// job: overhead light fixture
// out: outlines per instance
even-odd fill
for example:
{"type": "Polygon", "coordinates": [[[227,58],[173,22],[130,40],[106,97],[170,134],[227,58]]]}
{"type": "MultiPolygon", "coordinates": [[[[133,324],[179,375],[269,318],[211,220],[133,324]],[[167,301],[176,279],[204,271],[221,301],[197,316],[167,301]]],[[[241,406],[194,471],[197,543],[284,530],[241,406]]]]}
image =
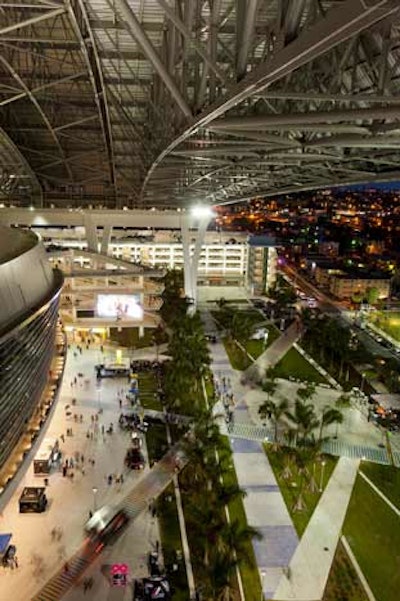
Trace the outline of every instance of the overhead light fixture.
{"type": "Polygon", "coordinates": [[[210,206],[202,205],[196,205],[198,206],[193,206],[191,209],[191,213],[193,217],[200,218],[211,218],[215,216],[214,212],[210,206]]]}

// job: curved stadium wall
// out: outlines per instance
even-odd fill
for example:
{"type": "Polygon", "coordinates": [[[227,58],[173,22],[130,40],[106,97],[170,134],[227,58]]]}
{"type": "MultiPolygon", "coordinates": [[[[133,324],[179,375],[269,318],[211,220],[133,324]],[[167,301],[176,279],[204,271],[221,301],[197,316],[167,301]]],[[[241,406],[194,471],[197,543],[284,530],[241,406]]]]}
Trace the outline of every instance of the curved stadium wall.
{"type": "Polygon", "coordinates": [[[37,407],[48,379],[50,365],[53,356],[58,315],[58,305],[62,282],[62,273],[52,269],[47,259],[45,250],[38,236],[31,232],[7,228],[0,228],[0,469],[4,464],[25,430],[37,407]]]}

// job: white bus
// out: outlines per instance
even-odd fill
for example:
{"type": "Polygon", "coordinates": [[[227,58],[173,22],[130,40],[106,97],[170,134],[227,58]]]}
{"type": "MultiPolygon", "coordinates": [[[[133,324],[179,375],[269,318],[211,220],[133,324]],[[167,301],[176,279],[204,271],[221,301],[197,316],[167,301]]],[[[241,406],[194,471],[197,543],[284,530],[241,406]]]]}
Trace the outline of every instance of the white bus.
{"type": "Polygon", "coordinates": [[[42,443],[39,450],[34,459],[33,464],[33,471],[35,476],[49,476],[52,466],[60,460],[61,456],[58,440],[51,438],[45,438],[42,443]]]}

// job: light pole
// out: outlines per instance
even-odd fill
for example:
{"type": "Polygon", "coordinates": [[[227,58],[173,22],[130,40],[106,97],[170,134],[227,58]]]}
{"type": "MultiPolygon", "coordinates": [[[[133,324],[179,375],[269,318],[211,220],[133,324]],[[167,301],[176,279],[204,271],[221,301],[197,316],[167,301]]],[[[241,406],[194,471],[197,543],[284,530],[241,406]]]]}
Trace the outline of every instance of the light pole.
{"type": "Polygon", "coordinates": [[[97,486],[92,488],[93,496],[93,509],[95,513],[97,509],[96,497],[98,490],[97,486]]]}
{"type": "Polygon", "coordinates": [[[267,573],[263,570],[261,570],[260,574],[261,584],[261,588],[260,601],[264,601],[264,591],[263,593],[264,585],[264,581],[266,574],[267,573]]]}
{"type": "Polygon", "coordinates": [[[323,461],[321,463],[321,470],[320,483],[319,492],[322,492],[323,488],[323,484],[324,470],[326,463],[327,462],[323,461]]]}

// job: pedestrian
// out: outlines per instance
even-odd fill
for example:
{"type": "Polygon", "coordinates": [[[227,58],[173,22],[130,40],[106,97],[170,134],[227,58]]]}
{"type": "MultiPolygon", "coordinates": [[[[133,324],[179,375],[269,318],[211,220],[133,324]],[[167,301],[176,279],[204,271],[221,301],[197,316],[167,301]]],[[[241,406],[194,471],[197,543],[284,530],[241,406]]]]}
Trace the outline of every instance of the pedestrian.
{"type": "Polygon", "coordinates": [[[120,410],[122,407],[122,400],[123,399],[119,398],[119,404],[120,410]]]}
{"type": "Polygon", "coordinates": [[[90,520],[93,516],[93,513],[90,509],[89,511],[89,518],[90,520]]]}
{"type": "Polygon", "coordinates": [[[110,474],[107,479],[109,487],[111,485],[112,485],[113,480],[113,476],[110,474]]]}
{"type": "Polygon", "coordinates": [[[84,464],[85,458],[83,454],[82,453],[80,459],[82,464],[84,464]]]}
{"type": "Polygon", "coordinates": [[[18,569],[19,565],[17,556],[15,554],[14,559],[14,567],[18,569]]]}
{"type": "Polygon", "coordinates": [[[60,440],[61,439],[64,444],[65,442],[65,438],[64,434],[61,434],[60,436],[60,440]]]}
{"type": "Polygon", "coordinates": [[[79,419],[80,423],[83,423],[83,416],[81,413],[79,419]]]}
{"type": "Polygon", "coordinates": [[[103,424],[101,427],[101,432],[104,437],[105,432],[105,428],[103,424]]]}
{"type": "Polygon", "coordinates": [[[62,469],[63,477],[66,477],[67,473],[67,467],[64,465],[62,469]]]}
{"type": "Polygon", "coordinates": [[[69,573],[69,566],[68,562],[65,562],[64,567],[64,573],[69,573]]]}

